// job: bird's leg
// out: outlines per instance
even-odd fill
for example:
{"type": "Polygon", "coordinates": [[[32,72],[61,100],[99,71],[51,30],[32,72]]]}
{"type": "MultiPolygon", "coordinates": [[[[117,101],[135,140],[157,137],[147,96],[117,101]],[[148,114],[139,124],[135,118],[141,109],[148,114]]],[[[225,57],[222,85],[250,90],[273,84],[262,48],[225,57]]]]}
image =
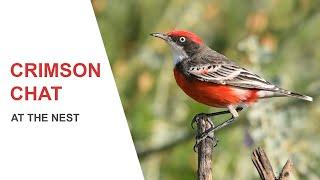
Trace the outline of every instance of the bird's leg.
{"type": "MultiPolygon", "coordinates": [[[[198,121],[202,119],[204,119],[210,123],[212,126],[212,123],[210,119],[209,118],[209,117],[213,117],[219,115],[227,114],[230,113],[230,110],[226,110],[228,111],[222,111],[210,113],[200,113],[195,115],[191,123],[191,126],[194,130],[194,128],[193,124],[198,121]]],[[[237,106],[236,111],[240,112],[242,109],[243,111],[243,107],[238,107],[237,106]]]]}
{"type": "MultiPolygon", "coordinates": [[[[233,123],[238,117],[239,116],[237,112],[238,111],[238,107],[236,110],[231,104],[230,106],[228,106],[229,111],[232,115],[232,117],[226,121],[222,123],[217,126],[212,126],[207,130],[203,133],[201,134],[197,137],[196,136],[197,142],[200,142],[207,137],[208,137],[208,135],[212,132],[217,131],[215,130],[221,129],[233,123]]],[[[243,108],[240,108],[242,109],[239,109],[240,112],[243,108]]]]}
{"type": "Polygon", "coordinates": [[[196,142],[194,146],[194,151],[196,151],[196,149],[199,143],[207,137],[211,138],[215,143],[214,147],[217,145],[219,141],[215,136],[212,138],[209,136],[208,136],[210,133],[229,125],[230,124],[238,117],[238,113],[236,112],[241,112],[239,111],[243,110],[243,107],[238,107],[235,109],[234,110],[233,106],[230,106],[228,111],[223,111],[211,113],[201,113],[196,115],[193,119],[191,124],[192,128],[194,123],[202,119],[203,119],[209,123],[211,127],[206,131],[203,133],[196,136],[196,142]],[[227,114],[230,113],[232,114],[232,118],[230,118],[230,119],[215,127],[214,126],[210,118],[208,117],[211,117],[219,115],[227,114]]]}

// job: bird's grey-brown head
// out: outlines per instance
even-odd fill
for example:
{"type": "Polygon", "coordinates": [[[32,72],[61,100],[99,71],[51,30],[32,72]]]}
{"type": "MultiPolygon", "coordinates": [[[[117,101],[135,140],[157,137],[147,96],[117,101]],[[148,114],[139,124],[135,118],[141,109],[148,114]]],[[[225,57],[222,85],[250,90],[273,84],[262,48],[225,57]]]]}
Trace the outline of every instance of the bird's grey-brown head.
{"type": "Polygon", "coordinates": [[[194,55],[200,48],[203,44],[203,42],[198,36],[191,32],[183,30],[177,30],[166,33],[151,33],[150,35],[164,40],[168,43],[172,50],[174,55],[174,64],[176,64],[181,61],[185,59],[194,55]]]}

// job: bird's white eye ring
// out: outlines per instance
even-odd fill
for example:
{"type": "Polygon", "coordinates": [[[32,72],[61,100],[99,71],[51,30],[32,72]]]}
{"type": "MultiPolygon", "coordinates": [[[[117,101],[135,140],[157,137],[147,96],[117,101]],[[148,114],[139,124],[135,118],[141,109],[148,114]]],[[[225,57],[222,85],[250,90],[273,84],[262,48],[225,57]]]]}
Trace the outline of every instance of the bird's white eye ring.
{"type": "Polygon", "coordinates": [[[185,37],[181,37],[180,36],[179,41],[183,43],[184,41],[185,43],[186,39],[185,37]]]}

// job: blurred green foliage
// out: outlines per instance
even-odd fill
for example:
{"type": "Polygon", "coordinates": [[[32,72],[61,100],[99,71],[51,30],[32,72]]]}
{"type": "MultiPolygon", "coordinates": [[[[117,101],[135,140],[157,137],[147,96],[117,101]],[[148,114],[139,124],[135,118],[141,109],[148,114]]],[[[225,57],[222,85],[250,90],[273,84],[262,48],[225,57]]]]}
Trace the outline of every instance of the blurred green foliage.
{"type": "MultiPolygon", "coordinates": [[[[241,114],[240,120],[227,129],[217,132],[220,141],[214,152],[213,163],[214,179],[237,179],[241,180],[258,179],[258,175],[250,159],[250,155],[253,148],[260,145],[266,150],[277,173],[288,158],[292,159],[296,168],[295,179],[320,179],[320,99],[320,0],[229,0],[217,1],[169,0],[159,1],[137,0],[93,0],[93,4],[113,72],[136,148],[138,152],[149,152],[148,156],[139,156],[145,179],[160,180],[195,179],[197,158],[192,149],[194,141],[191,137],[192,130],[190,124],[193,115],[200,112],[209,112],[218,110],[198,104],[186,96],[176,85],[173,76],[172,56],[166,43],[148,36],[152,32],[165,32],[175,29],[186,29],[192,31],[201,36],[210,47],[226,55],[243,66],[262,75],[267,79],[285,88],[305,93],[314,97],[314,102],[310,103],[294,99],[284,98],[263,100],[241,114]],[[164,149],[156,149],[180,138],[183,139],[164,149]]],[[[220,121],[224,120],[227,116],[214,119],[220,121]]]]}

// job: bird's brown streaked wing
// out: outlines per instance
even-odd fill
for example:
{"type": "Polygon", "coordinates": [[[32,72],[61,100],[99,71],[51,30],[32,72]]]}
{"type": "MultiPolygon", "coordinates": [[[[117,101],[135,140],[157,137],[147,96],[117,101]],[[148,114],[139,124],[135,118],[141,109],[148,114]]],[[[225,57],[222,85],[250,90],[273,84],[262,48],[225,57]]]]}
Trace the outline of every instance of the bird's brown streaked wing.
{"type": "Polygon", "coordinates": [[[278,87],[265,80],[259,76],[245,69],[238,66],[233,63],[226,63],[220,62],[216,63],[212,62],[213,63],[202,64],[194,66],[190,66],[187,71],[188,74],[196,78],[201,81],[217,83],[218,84],[225,84],[243,88],[256,89],[275,91],[279,90],[278,87]]]}

